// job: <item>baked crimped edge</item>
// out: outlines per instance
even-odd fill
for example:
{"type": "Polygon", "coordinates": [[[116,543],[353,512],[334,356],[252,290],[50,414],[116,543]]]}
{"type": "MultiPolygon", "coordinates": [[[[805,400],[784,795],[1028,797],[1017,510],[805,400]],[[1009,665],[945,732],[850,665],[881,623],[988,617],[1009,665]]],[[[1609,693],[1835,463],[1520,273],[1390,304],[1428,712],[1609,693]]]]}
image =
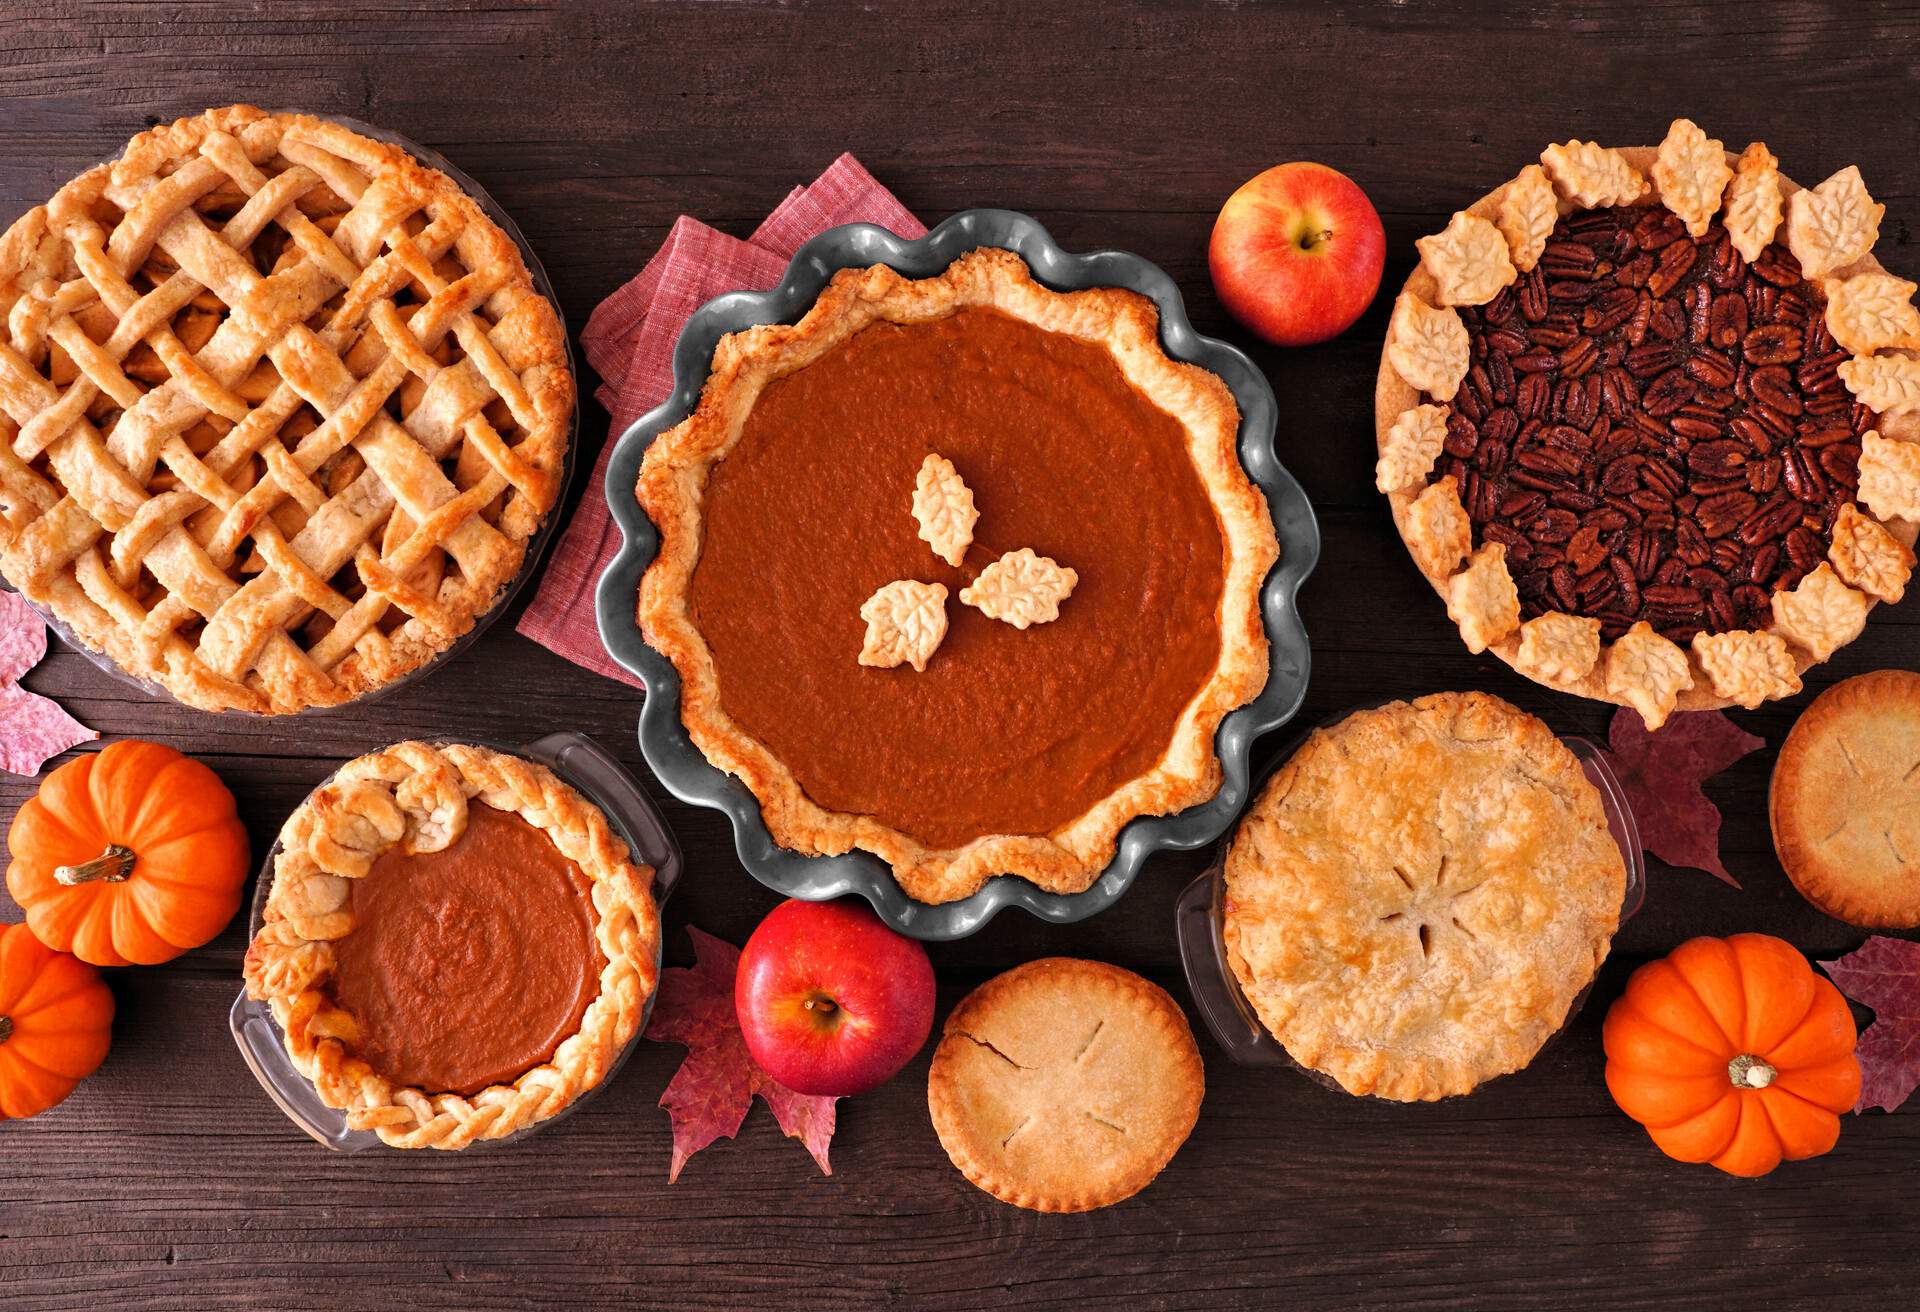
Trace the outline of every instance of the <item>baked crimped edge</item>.
{"type": "MultiPolygon", "coordinates": [[[[435,625],[410,617],[392,633],[360,641],[342,663],[284,689],[228,679],[207,668],[171,630],[159,644],[126,629],[78,583],[69,565],[42,572],[15,555],[19,535],[0,518],[0,563],[9,582],[32,600],[49,608],[76,638],[138,678],[158,683],[183,704],[205,710],[284,714],[353,701],[439,658],[488,611],[522,568],[528,543],[558,501],[575,399],[565,331],[557,310],[536,288],[517,245],[456,182],[395,145],[376,141],[330,120],[294,113],[272,113],[243,104],[213,109],[141,132],[129,141],[118,159],[89,169],[61,187],[48,202],[25,213],[0,237],[0,303],[10,303],[41,277],[57,277],[67,247],[60,235],[69,223],[91,223],[90,208],[109,190],[136,188],[197,157],[210,140],[233,137],[251,158],[270,159],[282,143],[312,145],[346,159],[426,211],[456,216],[461,226],[451,248],[468,270],[502,269],[504,276],[482,304],[495,326],[487,337],[515,374],[538,422],[511,448],[531,477],[513,485],[495,527],[506,544],[484,571],[435,596],[435,625]]],[[[370,335],[362,323],[355,339],[370,335]]]]}
{"type": "MultiPolygon", "coordinates": [[[[1271,778],[1233,836],[1225,863],[1227,886],[1223,941],[1234,978],[1265,1027],[1302,1067],[1330,1077],[1349,1093],[1399,1101],[1428,1101],[1470,1093],[1483,1082],[1527,1067],[1544,1044],[1563,1027],[1574,1004],[1590,985],[1611,949],[1626,891],[1625,863],[1609,829],[1600,793],[1573,755],[1543,722],[1494,696],[1481,693],[1441,693],[1361,711],[1314,733],[1271,778]],[[1523,864],[1536,882],[1561,890],[1582,879],[1593,888],[1577,924],[1559,918],[1547,929],[1562,940],[1553,954],[1517,963],[1518,974],[1485,965],[1477,981],[1481,987],[1536,992],[1531,1013],[1455,1052],[1397,1052],[1387,1035],[1372,1043],[1346,1042],[1312,1011],[1312,994],[1283,1008],[1271,992],[1289,981],[1249,959],[1244,895],[1235,897],[1236,873],[1253,863],[1262,873],[1289,867],[1288,857],[1272,846],[1327,845],[1364,864],[1363,838],[1332,833],[1295,834],[1280,829],[1278,815],[1305,772],[1321,765],[1352,776],[1347,786],[1365,796],[1394,788],[1390,764],[1374,759],[1404,737],[1392,724],[1412,718],[1437,735],[1472,744],[1499,743],[1509,768],[1551,793],[1579,820],[1579,833],[1538,835],[1560,850],[1535,852],[1523,864]]],[[[1353,896],[1340,897],[1334,914],[1313,911],[1326,890],[1306,887],[1302,871],[1295,895],[1309,935],[1333,934],[1353,896]]],[[[1348,964],[1339,992],[1349,999],[1366,989],[1366,968],[1348,964]]],[[[1523,914],[1506,888],[1503,914],[1523,914]]],[[[1302,970],[1313,963],[1296,951],[1290,961],[1302,970]]],[[[1373,852],[1373,861],[1384,866],[1397,858],[1373,852]]],[[[1544,936],[1528,934],[1529,949],[1544,936]]],[[[1398,1021],[1389,999],[1387,1020],[1398,1021]]]]}
{"type": "Polygon", "coordinates": [[[371,1130],[391,1147],[458,1149],[511,1134],[553,1116],[600,1083],[637,1031],[655,989],[661,938],[650,867],[635,863],[602,811],[543,766],[479,746],[406,741],[347,762],[293,813],[282,828],[264,921],[245,955],[247,995],[269,1005],[293,1063],[328,1106],[345,1111],[350,1130],[371,1130]],[[494,1085],[471,1097],[392,1084],[336,1037],[352,1031],[353,1021],[322,989],[335,964],[331,942],[352,930],[350,879],[363,875],[379,854],[398,842],[413,851],[440,851],[462,833],[469,800],[510,812],[542,831],[591,880],[595,936],[606,961],[578,1031],[563,1041],[550,1061],[531,1068],[510,1085],[494,1085]]]}
{"type": "Polygon", "coordinates": [[[1771,833],[1780,862],[1798,892],[1816,909],[1843,922],[1861,927],[1907,929],[1920,925],[1920,875],[1908,874],[1903,887],[1889,887],[1894,881],[1863,879],[1860,871],[1822,852],[1818,841],[1833,831],[1836,812],[1845,812],[1851,799],[1820,786],[1820,780],[1810,776],[1813,750],[1849,722],[1865,721],[1885,726],[1896,713],[1912,724],[1920,724],[1920,673],[1888,668],[1856,676],[1829,687],[1805,709],[1782,744],[1771,775],[1768,804],[1771,833]]]}
{"type": "MultiPolygon", "coordinates": [[[[1552,681],[1522,667],[1518,660],[1522,635],[1517,629],[1486,648],[1512,668],[1542,685],[1573,695],[1622,706],[1634,704],[1629,698],[1608,687],[1606,649],[1590,672],[1578,680],[1552,681]]],[[[1388,356],[1389,337],[1383,343],[1376,381],[1375,412],[1377,446],[1383,454],[1395,419],[1424,400],[1421,392],[1402,378],[1388,356]]],[[[1682,711],[1723,709],[1740,704],[1717,694],[1697,655],[1683,646],[1694,683],[1679,692],[1673,710],[1682,711]]],[[[1409,542],[1409,509],[1425,484],[1388,493],[1393,520],[1418,568],[1440,598],[1447,600],[1450,577],[1427,568],[1409,542]]],[[[1662,191],[1653,169],[1658,153],[1656,146],[1616,147],[1618,154],[1644,178],[1648,189],[1637,204],[1662,205],[1662,191]]],[[[1905,441],[1920,441],[1920,414],[1880,414],[1878,430],[1883,437],[1905,441]]],[[[1430,305],[1435,303],[1438,283],[1423,261],[1417,264],[1399,294],[1411,293],[1430,305]]],[[[1516,178],[1498,187],[1464,209],[1464,213],[1491,221],[1498,216],[1504,196],[1521,180],[1516,178]]],[[[1870,251],[1855,261],[1809,282],[1821,283],[1865,273],[1886,272],[1870,251]]],[[[1897,540],[1911,548],[1920,534],[1920,524],[1902,519],[1883,521],[1883,527],[1897,540]]],[[[1822,662],[1800,645],[1789,642],[1796,678],[1822,662]]],[[[1777,176],[1784,214],[1787,200],[1804,189],[1783,173],[1777,176]]],[[[1560,218],[1582,208],[1557,196],[1560,218]]],[[[1738,163],[1739,156],[1728,150],[1723,155],[1730,168],[1738,163]]],[[[1869,592],[1864,594],[1869,614],[1878,600],[1869,592]]],[[[1777,235],[1784,241],[1788,222],[1782,216],[1777,235]]]]}
{"type": "Polygon", "coordinates": [[[1235,447],[1239,413],[1227,385],[1209,370],[1170,359],[1158,344],[1158,314],[1150,301],[1130,291],[1108,288],[1059,294],[1040,285],[1013,252],[983,247],[962,256],[938,276],[911,281],[884,265],[840,271],[797,324],[755,326],[721,339],[696,412],[648,447],[637,486],[638,501],[661,533],[661,550],[641,580],[637,617],[645,639],[672,662],[682,678],[682,720],[710,763],[742,780],[758,800],[767,827],[779,845],[811,856],[863,849],[889,863],[903,891],[919,902],[937,904],[969,896],[995,875],[1016,874],[1049,891],[1069,894],[1087,889],[1111,859],[1119,829],[1136,816],[1173,813],[1214,796],[1222,775],[1212,740],[1224,716],[1256,697],[1268,678],[1268,650],[1258,592],[1279,551],[1265,497],[1241,468],[1235,447]],[[1228,559],[1219,612],[1221,651],[1216,670],[1183,712],[1161,761],[1049,835],[985,835],[955,849],[936,850],[870,817],[829,811],[812,802],[786,765],[732,720],[722,705],[714,660],[687,607],[691,578],[699,558],[708,470],[734,447],[763,386],[810,363],[874,322],[924,322],[966,307],[991,307],[1034,326],[1106,346],[1131,384],[1186,426],[1190,453],[1219,518],[1228,559]]]}
{"type": "Polygon", "coordinates": [[[1036,1211],[1056,1213],[1085,1212],[1118,1203],[1141,1191],[1161,1173],[1190,1135],[1206,1092],[1204,1065],[1184,1012],[1165,990],[1133,972],[1105,963],[1078,958],[1056,957],[1035,960],[1009,970],[979,986],[958,1004],[946,1020],[928,1072],[928,1106],[936,1133],[954,1166],[974,1185],[1003,1202],[1036,1211]],[[1047,1189],[995,1166],[990,1157],[991,1137],[983,1143],[969,1106],[964,1075],[955,1069],[957,1055],[973,1046],[993,1046],[976,1034],[1011,996],[1035,988],[1062,988],[1109,995],[1136,1013],[1173,1058],[1177,1069],[1172,1080],[1141,1089],[1141,1097],[1157,1100],[1160,1117],[1153,1140],[1134,1169],[1097,1178],[1084,1176],[1082,1188],[1065,1192],[1047,1189]]]}

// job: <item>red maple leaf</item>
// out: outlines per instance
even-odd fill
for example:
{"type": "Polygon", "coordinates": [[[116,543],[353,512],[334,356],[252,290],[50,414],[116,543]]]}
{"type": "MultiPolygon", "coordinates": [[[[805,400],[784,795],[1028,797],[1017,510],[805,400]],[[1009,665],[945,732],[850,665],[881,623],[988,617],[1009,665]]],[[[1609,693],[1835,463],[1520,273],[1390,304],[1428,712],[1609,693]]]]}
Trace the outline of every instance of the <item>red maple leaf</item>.
{"type": "Polygon", "coordinates": [[[1764,740],[1740,729],[1718,711],[1681,713],[1671,716],[1660,730],[1649,733],[1637,711],[1622,707],[1611,720],[1609,762],[1627,793],[1645,850],[1670,865],[1701,869],[1738,889],[1740,885],[1727,870],[1719,855],[1720,811],[1703,793],[1702,783],[1764,744],[1764,740]]]}
{"type": "Polygon", "coordinates": [[[757,1094],[766,1101],[784,1133],[804,1144],[824,1174],[831,1175],[828,1154],[835,1123],[835,1098],[797,1094],[766,1074],[753,1062],[739,1028],[734,1001],[734,983],[740,949],[689,925],[695,952],[694,967],[663,969],[653,1011],[645,1033],[647,1039],[684,1045],[689,1051],[658,1104],[669,1111],[675,1136],[669,1183],[674,1182],[689,1158],[719,1138],[736,1135],[757,1094]]]}
{"type": "Polygon", "coordinates": [[[1894,1112],[1920,1085],[1920,943],[1876,934],[1851,954],[1820,964],[1847,997],[1874,1010],[1874,1021],[1861,1036],[1855,1051],[1862,1068],[1861,1094],[1854,1111],[1875,1107],[1894,1112]]]}

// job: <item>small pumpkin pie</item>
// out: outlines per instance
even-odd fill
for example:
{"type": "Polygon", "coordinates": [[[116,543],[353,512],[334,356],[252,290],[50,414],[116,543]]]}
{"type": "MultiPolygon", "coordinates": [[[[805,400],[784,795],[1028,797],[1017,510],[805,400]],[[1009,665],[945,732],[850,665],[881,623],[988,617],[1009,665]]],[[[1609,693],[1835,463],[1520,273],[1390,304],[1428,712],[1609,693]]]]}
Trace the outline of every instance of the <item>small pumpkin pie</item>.
{"type": "Polygon", "coordinates": [[[245,957],[247,994],[269,1005],[294,1064],[328,1106],[346,1111],[349,1129],[374,1131],[391,1147],[456,1149],[513,1134],[556,1114],[596,1086],[634,1036],[656,985],[660,935],[650,867],[636,864],[599,809],[541,765],[474,745],[405,742],[349,762],[294,812],[281,831],[264,921],[245,957]]]}
{"type": "Polygon", "coordinates": [[[927,1100],[936,1131],[951,1160],[970,1182],[1004,1202],[1042,1212],[1084,1212],[1117,1203],[1144,1189],[1170,1162],[1195,1125],[1204,1092],[1204,1067],[1184,1014],[1167,992],[1137,974],[1102,962],[1050,957],[1027,963],[992,979],[967,996],[949,1016],[930,1068],[927,1100]]]}
{"type": "Polygon", "coordinates": [[[1152,302],[1128,290],[1050,291],[1009,251],[979,249],[930,279],[909,279],[884,266],[840,271],[798,323],[757,326],[722,339],[697,411],[647,449],[636,495],[662,536],[637,598],[641,630],[681,675],[685,726],[708,760],[746,783],[778,844],[809,855],[865,850],[885,860],[908,895],[929,904],[962,898],[1003,872],[1063,893],[1086,889],[1112,857],[1118,830],[1136,816],[1172,813],[1212,797],[1221,777],[1212,742],[1222,719],[1265,686],[1269,659],[1257,592],[1279,552],[1266,503],[1237,460],[1238,408],[1221,378],[1163,352],[1152,302]]]}
{"type": "Polygon", "coordinates": [[[1770,814],[1773,837],[1782,864],[1800,894],[1826,914],[1855,925],[1910,929],[1920,925],[1920,673],[1889,669],[1856,676],[1828,688],[1804,711],[1782,746],[1771,777],[1770,814]]]}
{"type": "Polygon", "coordinates": [[[1330,1078],[1348,1091],[1402,1102],[1467,1094],[1484,1081],[1525,1067],[1564,1021],[1607,955],[1626,893],[1626,871],[1596,788],[1567,747],[1540,720],[1488,695],[1444,693],[1363,711],[1314,733],[1272,779],[1236,833],[1227,855],[1224,936],[1230,968],[1263,1025],[1302,1067],[1330,1078]]]}

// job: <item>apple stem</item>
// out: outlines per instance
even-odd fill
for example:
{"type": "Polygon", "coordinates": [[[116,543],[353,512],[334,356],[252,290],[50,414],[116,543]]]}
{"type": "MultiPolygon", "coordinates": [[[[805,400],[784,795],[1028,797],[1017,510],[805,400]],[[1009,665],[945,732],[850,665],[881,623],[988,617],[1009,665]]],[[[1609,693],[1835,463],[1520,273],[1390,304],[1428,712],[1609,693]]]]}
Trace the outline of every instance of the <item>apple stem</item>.
{"type": "Polygon", "coordinates": [[[1310,250],[1322,242],[1332,237],[1333,233],[1331,228],[1314,231],[1310,231],[1302,235],[1300,242],[1301,249],[1310,250]]]}
{"type": "Polygon", "coordinates": [[[809,997],[803,1004],[804,1008],[810,1011],[818,1010],[824,1013],[830,1014],[837,1009],[837,1005],[832,999],[824,997],[809,997]]]}

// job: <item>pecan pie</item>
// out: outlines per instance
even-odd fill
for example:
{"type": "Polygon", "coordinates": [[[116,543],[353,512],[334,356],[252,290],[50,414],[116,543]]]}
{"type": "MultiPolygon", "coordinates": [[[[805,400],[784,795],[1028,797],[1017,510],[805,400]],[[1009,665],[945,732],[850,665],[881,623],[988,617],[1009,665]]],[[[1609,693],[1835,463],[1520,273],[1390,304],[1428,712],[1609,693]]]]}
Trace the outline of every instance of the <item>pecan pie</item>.
{"type": "Polygon", "coordinates": [[[374,1131],[392,1147],[453,1149],[504,1137],[552,1116],[602,1081],[611,1063],[634,1037],[656,984],[659,932],[650,868],[635,863],[601,811],[541,765],[476,746],[404,742],[349,762],[292,814],[281,831],[264,922],[245,956],[248,995],[269,1004],[294,1064],[328,1106],[346,1111],[349,1128],[374,1131]]]}
{"type": "Polygon", "coordinates": [[[1914,286],[1886,275],[1870,254],[1882,212],[1852,167],[1805,191],[1783,177],[1763,144],[1734,157],[1687,120],[1677,120],[1659,148],[1607,149],[1587,141],[1559,145],[1420,244],[1422,260],[1397,303],[1375,393],[1380,485],[1418,565],[1444,597],[1471,650],[1489,650],[1546,685],[1637,708],[1656,727],[1671,710],[1757,704],[1799,692],[1803,671],[1857,636],[1873,603],[1903,595],[1920,503],[1920,365],[1920,315],[1909,302],[1914,286]]]}
{"type": "Polygon", "coordinates": [[[453,181],[402,151],[327,121],[235,105],[139,134],[116,161],[86,171],[0,237],[0,302],[8,321],[0,371],[0,572],[89,646],[193,707],[279,713],[344,702],[387,684],[439,655],[496,602],[558,494],[574,396],[562,327],[510,239],[453,181]]]}
{"type": "Polygon", "coordinates": [[[1235,834],[1225,864],[1224,938],[1231,970],[1262,1023],[1301,1066],[1330,1078],[1351,1093],[1412,1102],[1468,1093],[1483,1081],[1521,1069],[1562,1025],[1608,953],[1626,893],[1626,871],[1596,788],[1567,747],[1538,719],[1488,695],[1444,693],[1363,711],[1314,733],[1270,781],[1235,834]]]}
{"type": "Polygon", "coordinates": [[[910,280],[883,266],[841,271],[797,324],[759,326],[722,339],[697,411],[647,449],[636,494],[663,538],[637,599],[641,630],[682,676],[684,724],[707,758],[750,788],[777,843],[809,855],[863,849],[886,860],[908,895],[926,903],[966,897],[992,875],[1018,874],[1056,892],[1085,890],[1111,859],[1119,829],[1136,815],[1172,813],[1214,795],[1220,779],[1212,741],[1223,717],[1265,686],[1268,654],[1257,591],[1278,553],[1268,508],[1236,458],[1237,408],[1221,378],[1163,353],[1151,302],[1118,288],[1058,293],[1039,285],[1014,253],[982,248],[930,279],[910,280]]]}

